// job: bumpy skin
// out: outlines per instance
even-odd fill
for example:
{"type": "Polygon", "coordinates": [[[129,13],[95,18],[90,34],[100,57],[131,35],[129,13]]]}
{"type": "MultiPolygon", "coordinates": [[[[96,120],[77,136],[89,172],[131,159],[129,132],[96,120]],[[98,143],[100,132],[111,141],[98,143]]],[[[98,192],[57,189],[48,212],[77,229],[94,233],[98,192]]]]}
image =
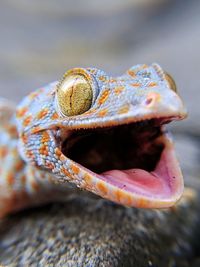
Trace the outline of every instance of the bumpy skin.
{"type": "MultiPolygon", "coordinates": [[[[93,89],[93,103],[90,109],[83,114],[71,117],[64,117],[60,113],[56,103],[56,89],[57,81],[35,91],[23,99],[14,113],[14,107],[4,101],[0,102],[1,116],[0,141],[1,175],[0,186],[0,216],[4,216],[8,213],[33,205],[52,200],[61,198],[69,181],[79,187],[83,188],[101,196],[124,205],[143,207],[152,207],[143,199],[139,199],[100,179],[91,172],[65,156],[61,151],[61,141],[72,129],[82,129],[117,125],[146,119],[164,117],[168,116],[172,118],[173,116],[177,119],[184,117],[184,109],[182,103],[176,93],[171,90],[162,70],[156,63],[149,66],[145,65],[137,65],[128,70],[124,75],[116,78],[110,77],[102,71],[95,68],[79,69],[79,72],[83,72],[88,77],[93,89]]],[[[154,207],[163,207],[163,204],[156,203],[154,207]]]]}

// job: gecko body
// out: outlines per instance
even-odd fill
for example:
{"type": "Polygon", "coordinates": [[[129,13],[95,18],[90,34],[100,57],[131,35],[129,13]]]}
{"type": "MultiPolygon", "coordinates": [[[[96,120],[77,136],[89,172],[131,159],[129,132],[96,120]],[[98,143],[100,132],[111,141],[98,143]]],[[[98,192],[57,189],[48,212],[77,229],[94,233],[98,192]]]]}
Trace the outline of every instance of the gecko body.
{"type": "Polygon", "coordinates": [[[26,96],[16,108],[8,102],[1,100],[0,105],[1,116],[0,139],[1,179],[0,188],[0,213],[1,217],[18,210],[34,205],[63,198],[68,189],[68,182],[73,183],[78,187],[92,192],[102,197],[124,205],[145,208],[164,208],[172,206],[180,197],[183,191],[183,180],[180,168],[176,158],[171,138],[165,129],[165,124],[175,120],[185,119],[186,113],[183,103],[177,93],[175,84],[170,75],[163,71],[158,64],[147,65],[142,64],[134,66],[121,76],[117,77],[110,77],[103,71],[93,68],[76,68],[68,71],[60,82],[54,82],[26,96]]]}

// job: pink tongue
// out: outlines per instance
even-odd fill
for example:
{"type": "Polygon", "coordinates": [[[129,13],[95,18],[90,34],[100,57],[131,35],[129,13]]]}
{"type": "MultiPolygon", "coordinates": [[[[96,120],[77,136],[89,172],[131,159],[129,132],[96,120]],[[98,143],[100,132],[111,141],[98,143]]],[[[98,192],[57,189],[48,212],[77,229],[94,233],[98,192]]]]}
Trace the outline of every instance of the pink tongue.
{"type": "Polygon", "coordinates": [[[158,196],[161,192],[162,196],[164,194],[162,193],[169,194],[169,188],[165,181],[155,174],[147,172],[147,171],[140,169],[130,169],[128,170],[114,170],[108,171],[102,174],[102,176],[112,184],[122,189],[132,192],[140,193],[151,196],[155,194],[158,196]]]}
{"type": "Polygon", "coordinates": [[[163,199],[167,198],[171,198],[183,191],[183,182],[181,172],[175,154],[172,144],[168,141],[165,142],[165,148],[162,153],[161,157],[154,171],[150,172],[140,169],[118,170],[111,170],[101,174],[102,179],[111,184],[123,190],[140,194],[153,198],[159,198],[163,199]]]}

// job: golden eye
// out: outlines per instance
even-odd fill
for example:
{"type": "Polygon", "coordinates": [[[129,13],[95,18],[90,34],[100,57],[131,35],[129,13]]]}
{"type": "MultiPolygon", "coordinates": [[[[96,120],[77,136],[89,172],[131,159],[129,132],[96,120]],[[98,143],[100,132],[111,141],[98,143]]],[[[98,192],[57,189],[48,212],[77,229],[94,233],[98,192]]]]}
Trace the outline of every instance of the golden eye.
{"type": "Polygon", "coordinates": [[[166,71],[165,73],[165,78],[167,81],[170,88],[171,89],[176,92],[177,92],[177,89],[176,84],[174,80],[171,76],[172,75],[169,75],[166,71]]]}
{"type": "Polygon", "coordinates": [[[85,74],[70,71],[65,74],[63,79],[62,80],[58,85],[57,90],[57,96],[58,106],[62,114],[68,116],[72,116],[81,114],[87,111],[91,107],[92,103],[93,96],[93,92],[91,84],[85,74]]]}

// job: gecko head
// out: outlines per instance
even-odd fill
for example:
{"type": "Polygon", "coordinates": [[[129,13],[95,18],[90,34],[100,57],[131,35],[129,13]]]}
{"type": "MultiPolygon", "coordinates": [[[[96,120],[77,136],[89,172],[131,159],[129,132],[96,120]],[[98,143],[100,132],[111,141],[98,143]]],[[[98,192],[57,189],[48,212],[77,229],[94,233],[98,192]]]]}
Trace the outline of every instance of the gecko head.
{"type": "Polygon", "coordinates": [[[49,169],[61,183],[66,180],[103,197],[124,205],[146,208],[164,208],[172,206],[181,197],[183,190],[183,180],[180,168],[174,150],[172,141],[164,126],[168,122],[185,118],[186,114],[183,104],[176,91],[176,86],[171,76],[162,70],[158,64],[149,65],[137,65],[133,67],[120,77],[114,78],[109,76],[103,71],[91,68],[76,68],[68,71],[60,82],[52,84],[28,96],[19,107],[17,112],[18,124],[23,149],[22,153],[25,160],[31,160],[34,164],[49,169]],[[28,105],[30,107],[25,111],[26,117],[20,120],[20,115],[28,105]]]}

